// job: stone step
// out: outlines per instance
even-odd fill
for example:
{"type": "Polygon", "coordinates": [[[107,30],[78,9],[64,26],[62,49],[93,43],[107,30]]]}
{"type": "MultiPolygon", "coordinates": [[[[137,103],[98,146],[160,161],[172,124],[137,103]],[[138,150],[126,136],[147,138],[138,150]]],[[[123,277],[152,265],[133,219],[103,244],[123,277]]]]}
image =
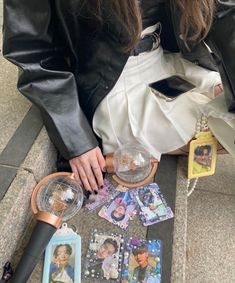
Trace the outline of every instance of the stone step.
{"type": "MultiPolygon", "coordinates": [[[[1,229],[0,244],[0,264],[3,265],[7,260],[14,261],[14,253],[17,251],[25,233],[28,233],[27,228],[31,221],[33,216],[32,215],[30,205],[30,199],[32,191],[37,183],[42,177],[47,175],[55,170],[55,165],[56,153],[53,145],[52,145],[44,128],[43,128],[34,142],[30,150],[22,164],[18,167],[12,167],[16,170],[16,174],[0,202],[0,225],[1,229]]],[[[1,166],[5,168],[6,172],[12,168],[10,165],[6,166],[0,164],[0,169],[1,166]]]]}

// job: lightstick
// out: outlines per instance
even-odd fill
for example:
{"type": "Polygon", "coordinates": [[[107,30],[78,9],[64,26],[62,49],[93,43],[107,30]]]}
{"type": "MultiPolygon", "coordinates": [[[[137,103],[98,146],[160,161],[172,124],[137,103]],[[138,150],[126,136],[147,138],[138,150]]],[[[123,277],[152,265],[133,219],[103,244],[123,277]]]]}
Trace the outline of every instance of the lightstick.
{"type": "Polygon", "coordinates": [[[116,173],[112,177],[117,183],[122,185],[128,188],[133,188],[142,186],[152,182],[157,169],[158,163],[156,159],[152,158],[151,154],[147,151],[142,146],[133,144],[127,144],[122,146],[116,150],[113,154],[106,155],[106,168],[108,173],[116,173]]]}
{"type": "Polygon", "coordinates": [[[63,172],[58,172],[50,175],[42,179],[37,185],[33,191],[31,198],[31,204],[32,210],[36,217],[37,222],[31,236],[13,276],[10,282],[13,283],[26,283],[34,268],[45,249],[49,241],[57,229],[61,226],[62,222],[67,220],[74,216],[81,208],[83,201],[83,191],[79,185],[72,177],[71,173],[63,172]]]}

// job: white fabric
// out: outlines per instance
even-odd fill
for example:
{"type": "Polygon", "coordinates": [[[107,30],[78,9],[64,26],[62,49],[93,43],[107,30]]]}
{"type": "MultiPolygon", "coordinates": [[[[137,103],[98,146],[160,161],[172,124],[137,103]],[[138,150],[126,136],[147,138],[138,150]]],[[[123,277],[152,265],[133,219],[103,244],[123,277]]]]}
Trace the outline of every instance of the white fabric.
{"type": "Polygon", "coordinates": [[[220,75],[216,72],[210,71],[185,60],[177,53],[164,53],[161,47],[153,51],[142,53],[137,56],[130,56],[121,75],[113,88],[110,92],[103,100],[98,107],[93,118],[93,128],[96,134],[102,139],[104,154],[115,151],[120,146],[127,143],[141,143],[153,156],[159,160],[162,153],[166,153],[179,148],[188,143],[194,137],[196,121],[200,116],[200,105],[206,104],[213,96],[214,90],[214,86],[221,82],[220,75]],[[151,91],[148,84],[176,74],[185,78],[197,86],[195,89],[181,95],[176,99],[170,102],[155,96],[151,91]]]}
{"type": "Polygon", "coordinates": [[[208,124],[210,128],[214,135],[224,148],[235,158],[235,115],[234,113],[230,113],[228,112],[226,103],[224,95],[221,95],[215,98],[215,99],[204,106],[202,110],[208,117],[208,124]]]}
{"type": "Polygon", "coordinates": [[[62,270],[57,274],[53,280],[54,281],[58,281],[66,283],[73,283],[73,281],[69,276],[65,269],[63,267],[62,270]]]}
{"type": "Polygon", "coordinates": [[[157,29],[160,29],[161,31],[161,23],[159,22],[154,25],[148,27],[144,29],[141,33],[141,38],[145,38],[143,37],[145,36],[152,33],[157,29]]]}

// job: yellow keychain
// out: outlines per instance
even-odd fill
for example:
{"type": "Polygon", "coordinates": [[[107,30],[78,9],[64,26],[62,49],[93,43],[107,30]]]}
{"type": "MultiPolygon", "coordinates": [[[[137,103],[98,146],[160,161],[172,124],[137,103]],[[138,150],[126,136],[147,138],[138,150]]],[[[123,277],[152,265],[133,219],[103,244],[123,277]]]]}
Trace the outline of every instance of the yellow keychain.
{"type": "Polygon", "coordinates": [[[196,139],[195,139],[190,142],[188,166],[188,179],[196,178],[200,177],[213,175],[215,172],[216,161],[217,151],[217,141],[216,139],[209,130],[205,130],[207,131],[202,131],[198,132],[195,136],[196,139]]]}

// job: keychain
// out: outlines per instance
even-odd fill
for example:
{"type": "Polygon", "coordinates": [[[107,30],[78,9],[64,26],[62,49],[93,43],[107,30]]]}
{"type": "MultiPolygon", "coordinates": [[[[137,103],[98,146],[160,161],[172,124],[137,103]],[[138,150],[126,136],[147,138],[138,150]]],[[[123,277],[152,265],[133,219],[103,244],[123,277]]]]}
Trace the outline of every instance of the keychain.
{"type": "Polygon", "coordinates": [[[63,223],[61,228],[57,230],[53,237],[51,239],[46,249],[44,263],[43,274],[43,278],[42,283],[56,282],[81,283],[81,239],[74,229],[68,227],[67,223],[63,223]]]}
{"type": "Polygon", "coordinates": [[[197,125],[195,139],[190,142],[189,152],[188,159],[188,181],[187,185],[188,191],[188,196],[193,192],[196,186],[199,177],[208,176],[213,175],[215,172],[217,152],[217,141],[208,127],[207,120],[207,116],[203,116],[198,120],[197,125]],[[194,182],[192,184],[190,179],[192,179],[195,178],[194,182]],[[190,187],[191,184],[191,189],[190,187]]]}
{"type": "Polygon", "coordinates": [[[217,145],[217,140],[215,139],[210,131],[207,131],[203,132],[203,131],[196,134],[196,139],[192,141],[191,141],[190,145],[189,154],[188,173],[188,177],[189,179],[199,177],[213,175],[215,172],[216,159],[217,145]]]}

